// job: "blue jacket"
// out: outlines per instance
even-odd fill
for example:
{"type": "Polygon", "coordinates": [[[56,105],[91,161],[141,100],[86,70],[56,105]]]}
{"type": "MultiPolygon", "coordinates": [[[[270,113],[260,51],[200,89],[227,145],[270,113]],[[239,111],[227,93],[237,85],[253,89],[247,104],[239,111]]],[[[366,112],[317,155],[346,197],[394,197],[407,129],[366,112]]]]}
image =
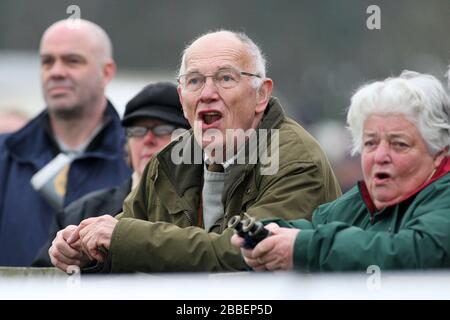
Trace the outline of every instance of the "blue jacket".
{"type": "MultiPolygon", "coordinates": [[[[32,187],[30,183],[31,177],[59,153],[59,149],[50,132],[47,110],[45,110],[23,128],[17,132],[0,136],[0,266],[30,266],[39,249],[47,240],[52,219],[56,212],[32,187]]],[[[118,115],[109,102],[105,114],[106,124],[96,137],[92,140],[83,156],[76,159],[71,164],[68,176],[64,206],[92,191],[121,184],[132,173],[125,161],[125,153],[124,149],[125,135],[118,115]]]]}

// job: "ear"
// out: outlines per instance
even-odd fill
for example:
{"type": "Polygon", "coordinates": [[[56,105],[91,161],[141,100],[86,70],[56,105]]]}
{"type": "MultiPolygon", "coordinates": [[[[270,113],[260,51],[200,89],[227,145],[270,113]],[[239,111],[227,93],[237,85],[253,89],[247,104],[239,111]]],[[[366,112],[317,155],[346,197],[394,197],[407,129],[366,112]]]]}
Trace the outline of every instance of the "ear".
{"type": "Polygon", "coordinates": [[[264,79],[263,84],[257,89],[256,96],[256,106],[255,113],[259,114],[265,111],[266,107],[271,96],[273,87],[273,83],[272,79],[268,78],[264,79]]]}
{"type": "Polygon", "coordinates": [[[434,165],[437,169],[446,156],[448,152],[449,148],[450,147],[447,147],[437,153],[434,157],[434,165]]]}
{"type": "Polygon", "coordinates": [[[103,66],[103,83],[104,87],[112,80],[116,73],[116,65],[114,61],[112,60],[108,60],[103,66]]]}
{"type": "Polygon", "coordinates": [[[177,90],[179,98],[180,103],[182,106],[183,113],[184,117],[188,120],[187,114],[184,107],[183,101],[182,90],[181,85],[178,85],[177,88],[177,90]]]}

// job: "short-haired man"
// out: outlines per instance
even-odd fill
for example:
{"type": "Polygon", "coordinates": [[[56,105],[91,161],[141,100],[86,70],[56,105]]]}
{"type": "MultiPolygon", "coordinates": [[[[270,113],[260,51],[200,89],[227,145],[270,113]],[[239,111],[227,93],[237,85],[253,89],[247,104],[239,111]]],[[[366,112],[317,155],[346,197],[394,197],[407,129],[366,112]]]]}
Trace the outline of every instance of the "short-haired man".
{"type": "Polygon", "coordinates": [[[194,129],[171,144],[150,161],[139,185],[125,201],[123,214],[116,218],[105,216],[85,220],[77,227],[68,227],[59,233],[50,250],[50,256],[54,265],[64,270],[70,265],[80,265],[82,256],[109,263],[112,272],[131,272],[212,271],[241,270],[245,268],[237,248],[232,247],[230,240],[233,231],[226,226],[232,216],[246,214],[259,218],[276,215],[282,217],[308,217],[317,206],[340,195],[340,189],[324,153],[308,133],[295,122],[285,117],[278,100],[271,97],[272,80],[266,77],[264,60],[258,47],[246,35],[227,31],[218,31],[201,36],[188,46],[183,55],[180,71],[178,91],[184,114],[194,129]],[[263,166],[264,150],[271,150],[270,155],[277,165],[275,169],[266,171],[263,166]],[[254,135],[240,140],[240,133],[254,130],[254,135]],[[272,148],[272,144],[278,144],[279,148],[272,148]],[[105,249],[109,251],[105,257],[105,249]]]}
{"type": "Polygon", "coordinates": [[[114,76],[116,67],[112,57],[112,47],[106,32],[95,24],[85,20],[80,20],[78,26],[74,27],[66,21],[59,21],[49,27],[42,36],[40,47],[42,91],[47,108],[18,132],[0,136],[0,266],[29,266],[40,248],[47,239],[50,225],[55,212],[89,192],[103,188],[118,185],[131,173],[124,159],[124,133],[117,113],[105,97],[105,87],[114,76]]]}

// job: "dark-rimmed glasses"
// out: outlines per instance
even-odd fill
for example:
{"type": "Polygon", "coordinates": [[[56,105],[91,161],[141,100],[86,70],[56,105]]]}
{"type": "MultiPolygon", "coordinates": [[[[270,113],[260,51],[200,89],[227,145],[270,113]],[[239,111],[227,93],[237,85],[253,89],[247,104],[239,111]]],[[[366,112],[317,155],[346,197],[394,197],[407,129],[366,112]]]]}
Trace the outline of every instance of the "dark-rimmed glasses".
{"type": "Polygon", "coordinates": [[[162,136],[172,134],[172,132],[177,128],[173,125],[169,125],[163,124],[165,125],[145,126],[135,126],[127,127],[126,129],[127,137],[144,137],[150,130],[156,136],[162,136]]]}

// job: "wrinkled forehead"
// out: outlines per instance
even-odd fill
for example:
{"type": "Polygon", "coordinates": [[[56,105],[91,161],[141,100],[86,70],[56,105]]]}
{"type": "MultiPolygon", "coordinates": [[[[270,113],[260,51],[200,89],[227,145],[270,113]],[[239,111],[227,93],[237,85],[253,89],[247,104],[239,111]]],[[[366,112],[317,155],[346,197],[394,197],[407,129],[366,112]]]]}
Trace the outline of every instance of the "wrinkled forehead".
{"type": "Polygon", "coordinates": [[[381,113],[373,113],[368,116],[363,125],[363,136],[376,136],[380,135],[389,136],[403,136],[418,137],[422,138],[419,130],[416,124],[404,114],[395,114],[391,113],[385,114],[381,113]]]}
{"type": "Polygon", "coordinates": [[[186,50],[185,59],[185,67],[186,71],[206,71],[217,70],[218,68],[228,66],[240,69],[247,69],[252,66],[252,58],[246,45],[244,44],[232,34],[222,34],[220,35],[212,35],[201,38],[196,41],[186,50]]]}

